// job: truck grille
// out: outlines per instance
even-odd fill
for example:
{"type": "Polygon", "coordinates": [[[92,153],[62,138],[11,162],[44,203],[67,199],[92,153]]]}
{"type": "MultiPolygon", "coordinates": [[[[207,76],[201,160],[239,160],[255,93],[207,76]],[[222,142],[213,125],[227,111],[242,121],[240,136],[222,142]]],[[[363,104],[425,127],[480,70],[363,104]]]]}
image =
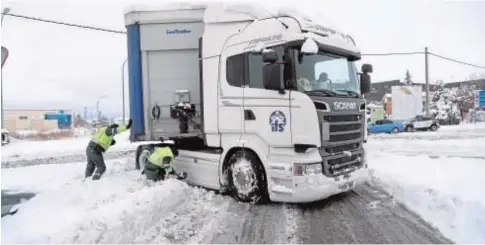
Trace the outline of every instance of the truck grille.
{"type": "Polygon", "coordinates": [[[359,123],[355,124],[339,125],[332,125],[330,126],[330,130],[331,132],[346,131],[355,130],[360,129],[362,125],[359,123]]]}
{"type": "Polygon", "coordinates": [[[324,116],[324,120],[328,122],[343,122],[356,121],[360,121],[360,115],[327,115],[329,116],[324,116]]]}
{"type": "Polygon", "coordinates": [[[322,143],[323,146],[322,153],[326,155],[331,154],[324,161],[323,165],[324,174],[328,176],[336,176],[350,172],[354,169],[360,167],[362,163],[361,159],[361,155],[358,150],[362,148],[361,139],[363,135],[362,130],[364,126],[362,116],[358,114],[353,114],[349,115],[326,115],[322,117],[329,125],[329,134],[328,141],[322,143]],[[354,153],[350,156],[345,155],[347,154],[340,154],[345,151],[354,153]],[[338,157],[334,156],[339,153],[338,157]]]}
{"type": "Polygon", "coordinates": [[[357,149],[360,147],[360,143],[354,143],[352,144],[348,144],[336,146],[330,147],[326,147],[324,148],[326,152],[332,154],[336,153],[340,153],[344,151],[349,151],[357,149]]]}
{"type": "Polygon", "coordinates": [[[334,135],[330,135],[330,142],[334,142],[345,141],[357,139],[360,137],[361,137],[361,133],[351,133],[353,134],[348,134],[334,135]]]}

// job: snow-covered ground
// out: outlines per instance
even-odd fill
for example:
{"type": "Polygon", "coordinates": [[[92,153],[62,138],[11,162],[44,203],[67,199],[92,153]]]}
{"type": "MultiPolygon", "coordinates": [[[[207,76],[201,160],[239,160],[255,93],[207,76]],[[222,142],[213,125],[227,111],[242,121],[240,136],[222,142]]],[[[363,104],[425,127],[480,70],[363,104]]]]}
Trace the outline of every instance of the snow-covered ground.
{"type": "Polygon", "coordinates": [[[442,127],[438,132],[427,132],[405,133],[397,135],[378,135],[369,138],[367,143],[368,157],[373,173],[374,183],[380,185],[398,200],[437,228],[448,237],[458,243],[485,243],[485,147],[485,123],[442,127]]]}
{"type": "Polygon", "coordinates": [[[134,170],[134,163],[132,159],[107,160],[107,171],[100,181],[83,181],[85,164],[79,163],[56,165],[41,165],[19,168],[6,169],[2,171],[2,189],[11,189],[21,191],[29,191],[38,193],[36,197],[20,205],[19,211],[15,215],[2,218],[2,243],[160,243],[196,243],[201,241],[203,232],[214,229],[212,221],[217,217],[219,209],[230,202],[231,198],[218,195],[204,189],[189,187],[186,183],[175,180],[169,180],[162,183],[155,183],[147,180],[141,176],[139,171],[134,170]]]}
{"type": "MultiPolygon", "coordinates": [[[[218,231],[220,216],[227,216],[227,207],[235,203],[232,198],[215,194],[203,189],[191,187],[181,181],[171,180],[161,183],[146,181],[134,167],[133,157],[124,157],[106,161],[108,170],[100,181],[83,181],[85,162],[33,166],[2,169],[2,189],[38,193],[35,197],[21,205],[17,214],[2,218],[2,243],[197,243],[205,241],[203,237],[218,231]]],[[[397,135],[371,135],[366,145],[373,183],[393,195],[396,199],[421,216],[448,237],[458,243],[485,243],[485,177],[485,156],[483,147],[485,143],[485,123],[472,125],[446,126],[435,132],[402,133],[397,135]]],[[[83,154],[89,137],[75,139],[44,142],[31,142],[19,141],[2,148],[2,160],[13,159],[16,154],[24,158],[37,158],[41,155],[50,157],[71,154],[83,154]]],[[[113,149],[135,149],[136,145],[129,142],[127,133],[117,137],[118,144],[113,149]]],[[[291,228],[293,218],[287,217],[287,224],[274,224],[291,228]]]]}

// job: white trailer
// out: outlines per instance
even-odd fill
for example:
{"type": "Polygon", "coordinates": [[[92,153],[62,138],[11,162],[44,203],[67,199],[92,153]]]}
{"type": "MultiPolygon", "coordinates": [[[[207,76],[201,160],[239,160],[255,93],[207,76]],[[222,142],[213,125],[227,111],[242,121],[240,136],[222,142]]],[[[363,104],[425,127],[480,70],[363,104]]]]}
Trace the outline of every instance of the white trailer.
{"type": "MultiPolygon", "coordinates": [[[[290,202],[312,202],[351,189],[367,180],[368,173],[363,146],[365,131],[365,104],[362,94],[369,92],[372,65],[364,64],[360,76],[354,64],[360,57],[360,52],[350,36],[328,28],[297,13],[281,12],[274,16],[258,5],[188,5],[179,4],[152,8],[135,6],[125,13],[125,23],[127,27],[130,104],[130,115],[133,120],[131,131],[132,141],[161,141],[160,146],[170,139],[179,151],[175,164],[176,171],[186,171],[188,183],[224,192],[229,191],[240,201],[256,203],[266,200],[290,202]]],[[[142,169],[149,151],[157,144],[146,144],[137,149],[137,167],[142,169]]]]}
{"type": "Polygon", "coordinates": [[[414,118],[414,117],[423,113],[423,106],[422,91],[421,86],[394,86],[391,88],[392,100],[392,113],[391,118],[397,120],[410,120],[414,118]]]}

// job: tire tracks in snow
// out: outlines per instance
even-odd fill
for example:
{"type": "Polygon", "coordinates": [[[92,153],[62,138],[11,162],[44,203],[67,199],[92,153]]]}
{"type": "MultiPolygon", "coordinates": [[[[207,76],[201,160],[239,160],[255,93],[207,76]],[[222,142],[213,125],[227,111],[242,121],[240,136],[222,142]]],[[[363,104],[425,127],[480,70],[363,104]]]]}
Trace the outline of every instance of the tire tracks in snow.
{"type": "Polygon", "coordinates": [[[285,243],[286,239],[286,218],[284,214],[283,205],[277,204],[257,205],[253,205],[245,203],[239,203],[233,200],[219,218],[216,228],[217,233],[208,234],[199,242],[204,243],[215,243],[219,244],[228,243],[260,244],[269,243],[285,243]]]}
{"type": "Polygon", "coordinates": [[[322,201],[310,204],[304,204],[294,205],[298,214],[297,227],[295,237],[299,238],[299,243],[398,243],[448,243],[453,243],[443,236],[440,232],[433,228],[418,216],[407,209],[402,205],[398,203],[390,196],[379,190],[368,185],[358,187],[353,191],[336,195],[322,201]]]}

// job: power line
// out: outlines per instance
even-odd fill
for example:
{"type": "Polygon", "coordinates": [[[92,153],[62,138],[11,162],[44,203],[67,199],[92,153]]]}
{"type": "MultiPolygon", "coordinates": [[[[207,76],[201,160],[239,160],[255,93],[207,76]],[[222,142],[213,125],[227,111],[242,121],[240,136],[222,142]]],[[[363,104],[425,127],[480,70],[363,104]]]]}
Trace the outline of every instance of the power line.
{"type": "Polygon", "coordinates": [[[424,54],[424,52],[400,52],[396,53],[381,53],[365,54],[360,54],[363,56],[383,56],[400,55],[409,55],[424,54]]]}
{"type": "Polygon", "coordinates": [[[483,66],[476,65],[468,63],[461,61],[446,57],[439,55],[429,52],[428,52],[429,54],[439,58],[445,59],[451,61],[462,64],[474,67],[479,68],[485,69],[485,67],[483,66]]]}
{"type": "Polygon", "coordinates": [[[74,24],[63,22],[56,21],[43,19],[39,18],[20,15],[8,13],[1,13],[4,15],[27,19],[31,20],[44,22],[62,25],[80,28],[88,29],[113,33],[122,34],[126,34],[126,32],[122,31],[115,30],[97,27],[91,26],[74,24]]]}

